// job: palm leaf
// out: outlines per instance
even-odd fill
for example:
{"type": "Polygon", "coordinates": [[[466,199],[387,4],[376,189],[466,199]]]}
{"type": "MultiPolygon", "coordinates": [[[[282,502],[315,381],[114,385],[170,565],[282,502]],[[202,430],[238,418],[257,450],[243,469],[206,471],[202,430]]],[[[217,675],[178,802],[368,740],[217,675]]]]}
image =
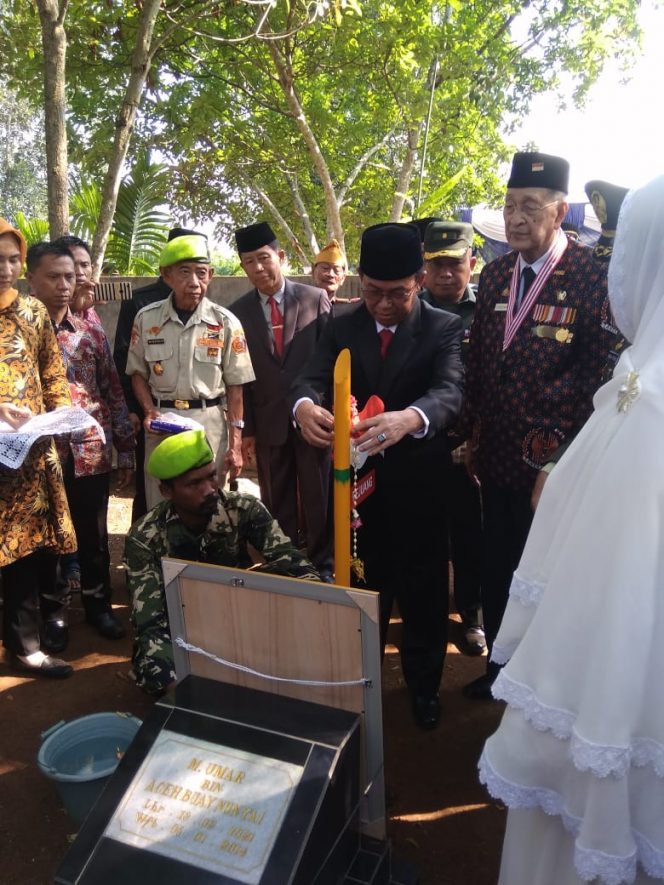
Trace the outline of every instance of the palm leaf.
{"type": "Polygon", "coordinates": [[[465,164],[464,166],[429,194],[425,200],[418,206],[417,213],[419,217],[425,217],[434,214],[443,208],[449,196],[461,179],[466,170],[465,164]]]}
{"type": "Polygon", "coordinates": [[[95,182],[81,182],[78,187],[74,187],[70,199],[70,228],[71,233],[91,243],[101,210],[101,190],[95,182]]]}
{"type": "Polygon", "coordinates": [[[22,233],[26,240],[28,247],[36,243],[49,240],[49,224],[48,220],[40,218],[26,218],[22,212],[18,211],[16,214],[16,227],[22,233]]]}
{"type": "Polygon", "coordinates": [[[133,275],[151,274],[157,271],[159,255],[166,241],[170,218],[164,210],[169,173],[167,167],[162,164],[152,163],[147,153],[143,153],[138,158],[129,176],[125,178],[120,186],[113,226],[105,256],[106,262],[119,273],[133,275]]]}

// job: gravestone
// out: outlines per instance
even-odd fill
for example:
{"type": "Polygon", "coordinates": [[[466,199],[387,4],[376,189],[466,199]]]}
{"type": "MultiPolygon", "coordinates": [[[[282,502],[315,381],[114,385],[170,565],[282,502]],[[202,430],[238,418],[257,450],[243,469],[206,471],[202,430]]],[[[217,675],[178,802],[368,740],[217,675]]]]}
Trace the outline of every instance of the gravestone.
{"type": "Polygon", "coordinates": [[[385,836],[378,594],[247,571],[164,559],[167,596],[178,684],[157,702],[86,821],[56,876],[59,885],[152,885],[389,885],[414,885],[416,876],[393,862],[385,836]]]}

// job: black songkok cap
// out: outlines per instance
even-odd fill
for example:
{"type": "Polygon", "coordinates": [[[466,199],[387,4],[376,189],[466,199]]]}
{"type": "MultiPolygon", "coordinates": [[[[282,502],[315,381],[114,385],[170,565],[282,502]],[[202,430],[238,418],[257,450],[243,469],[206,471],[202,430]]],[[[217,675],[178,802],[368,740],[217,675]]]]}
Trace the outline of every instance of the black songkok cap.
{"type": "Polygon", "coordinates": [[[206,241],[208,236],[200,232],[194,230],[175,227],[170,230],[168,234],[167,241],[169,242],[177,238],[184,236],[198,236],[205,237],[206,241]]]}
{"type": "Polygon", "coordinates": [[[569,173],[569,161],[559,157],[537,152],[518,152],[513,157],[510,177],[506,188],[543,188],[568,193],[569,173]]]}
{"type": "Polygon", "coordinates": [[[432,222],[443,220],[438,217],[431,216],[419,219],[414,219],[409,223],[413,225],[418,229],[421,242],[424,243],[426,229],[432,222]]]}
{"type": "Polygon", "coordinates": [[[235,235],[236,245],[238,253],[251,252],[274,242],[277,238],[268,222],[259,222],[236,230],[235,235]]]}
{"type": "Polygon", "coordinates": [[[369,227],[363,232],[360,251],[359,270],[373,279],[389,281],[401,279],[418,273],[423,266],[422,246],[417,228],[413,224],[393,223],[384,223],[369,227]]]}

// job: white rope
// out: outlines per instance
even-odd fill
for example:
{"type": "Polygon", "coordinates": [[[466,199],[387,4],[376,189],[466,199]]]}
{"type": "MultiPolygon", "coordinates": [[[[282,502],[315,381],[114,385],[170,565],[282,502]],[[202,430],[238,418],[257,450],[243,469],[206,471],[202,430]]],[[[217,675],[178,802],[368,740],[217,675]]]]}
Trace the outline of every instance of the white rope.
{"type": "Polygon", "coordinates": [[[262,673],[246,666],[227,661],[203,649],[188,643],[180,637],[176,637],[174,641],[178,646],[191,653],[198,654],[226,667],[270,681],[309,686],[347,686],[360,685],[368,687],[372,685],[371,680],[364,678],[354,680],[336,681],[305,680],[301,679],[291,679],[262,673]]]}

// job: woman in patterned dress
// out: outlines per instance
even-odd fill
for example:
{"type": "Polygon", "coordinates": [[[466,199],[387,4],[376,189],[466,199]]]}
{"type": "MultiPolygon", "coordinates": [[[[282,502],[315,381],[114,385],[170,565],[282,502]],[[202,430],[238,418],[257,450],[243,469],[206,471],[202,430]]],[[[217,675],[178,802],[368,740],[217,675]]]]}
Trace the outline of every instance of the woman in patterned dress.
{"type": "MultiPolygon", "coordinates": [[[[24,672],[56,678],[71,676],[72,668],[63,661],[44,654],[40,649],[39,627],[40,595],[43,617],[56,620],[61,614],[55,602],[50,603],[48,596],[54,596],[57,554],[76,550],[76,539],[69,513],[60,464],[52,438],[48,437],[33,445],[22,466],[16,470],[0,466],[0,565],[3,583],[3,641],[13,667],[24,672]]],[[[25,259],[26,244],[22,234],[0,218],[0,419],[16,429],[33,415],[71,404],[68,385],[56,338],[46,308],[32,296],[21,296],[14,287],[25,259]]]]}

